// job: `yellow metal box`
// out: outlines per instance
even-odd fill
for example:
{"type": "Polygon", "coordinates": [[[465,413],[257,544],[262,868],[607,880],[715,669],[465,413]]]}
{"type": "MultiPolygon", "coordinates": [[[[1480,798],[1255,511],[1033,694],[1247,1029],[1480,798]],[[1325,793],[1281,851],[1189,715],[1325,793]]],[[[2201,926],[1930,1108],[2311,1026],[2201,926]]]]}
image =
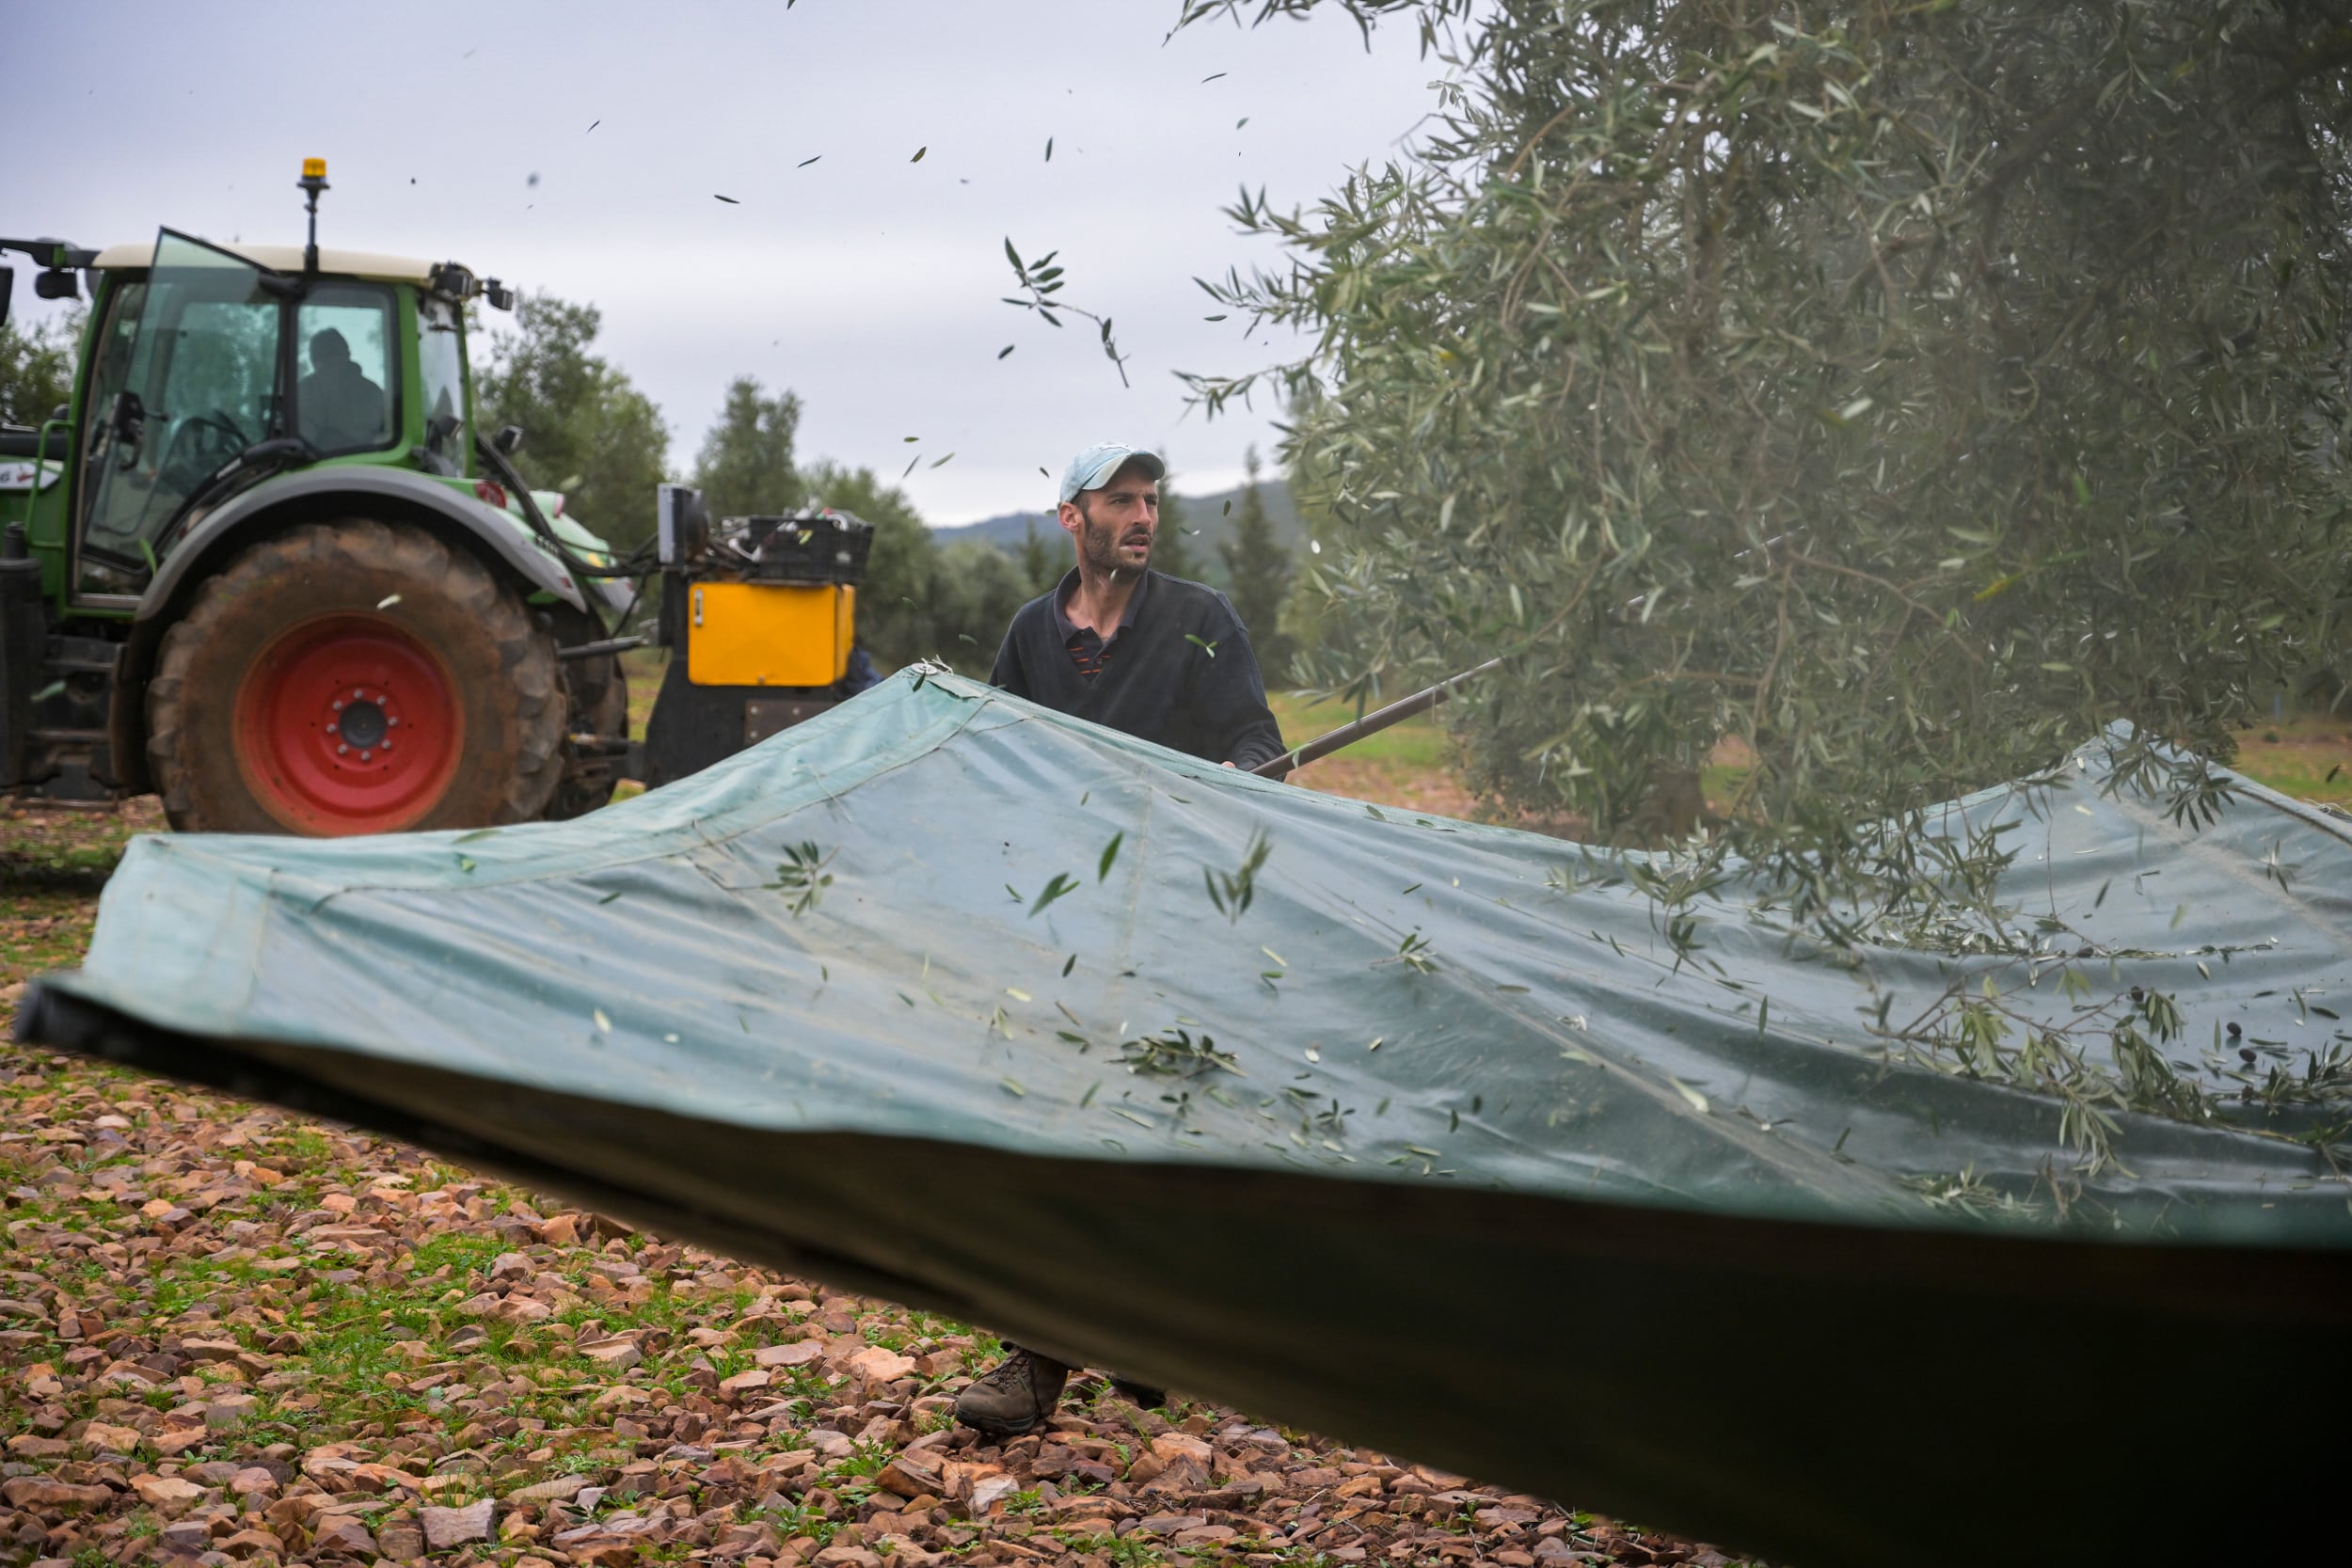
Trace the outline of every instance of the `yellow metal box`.
{"type": "Polygon", "coordinates": [[[846,672],[853,633],[854,589],[847,585],[744,582],[693,582],[687,584],[687,674],[692,684],[709,686],[824,687],[840,680],[846,672]]]}

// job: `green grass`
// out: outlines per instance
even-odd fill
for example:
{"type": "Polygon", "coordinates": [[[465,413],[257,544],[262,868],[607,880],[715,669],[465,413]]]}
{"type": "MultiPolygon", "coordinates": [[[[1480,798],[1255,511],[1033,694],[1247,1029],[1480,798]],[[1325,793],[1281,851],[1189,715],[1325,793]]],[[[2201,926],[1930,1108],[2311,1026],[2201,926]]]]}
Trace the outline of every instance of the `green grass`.
{"type": "MultiPolygon", "coordinates": [[[[1454,744],[1433,717],[1423,715],[1406,721],[1350,746],[1337,755],[1406,768],[1444,773],[1453,768],[1454,744]]],[[[1332,701],[1311,704],[1294,693],[1271,693],[1269,701],[1286,742],[1295,748],[1359,718],[1355,705],[1332,701]]],[[[1382,705],[1367,704],[1367,713],[1382,705]]]]}

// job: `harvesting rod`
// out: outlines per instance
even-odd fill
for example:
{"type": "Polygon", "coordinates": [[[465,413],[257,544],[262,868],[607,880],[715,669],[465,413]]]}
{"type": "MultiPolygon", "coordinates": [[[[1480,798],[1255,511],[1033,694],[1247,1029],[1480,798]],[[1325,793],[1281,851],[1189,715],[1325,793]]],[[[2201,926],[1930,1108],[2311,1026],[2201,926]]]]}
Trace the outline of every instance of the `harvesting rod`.
{"type": "Polygon", "coordinates": [[[1303,766],[1425,711],[1447,698],[1455,687],[1501,667],[1504,660],[1499,657],[1382,707],[1251,769],[1256,774],[1268,775],[1303,766]]]}

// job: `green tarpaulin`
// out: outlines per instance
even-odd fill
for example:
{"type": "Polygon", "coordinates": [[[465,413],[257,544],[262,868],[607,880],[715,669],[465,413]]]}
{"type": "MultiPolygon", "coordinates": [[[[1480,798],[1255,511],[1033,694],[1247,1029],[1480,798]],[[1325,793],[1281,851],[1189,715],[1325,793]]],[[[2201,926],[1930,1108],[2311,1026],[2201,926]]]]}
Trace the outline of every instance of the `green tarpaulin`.
{"type": "Polygon", "coordinates": [[[2201,832],[2106,791],[2100,748],[2070,760],[2058,784],[1985,792],[1949,807],[1948,829],[2012,820],[2011,927],[1865,946],[1857,965],[1820,958],[1726,888],[1697,909],[1696,949],[1678,959],[1649,902],[1575,846],[1240,777],[947,676],[903,676],[693,779],[568,823],[346,841],[156,836],[136,842],[106,892],[87,967],[35,988],[23,1033],[387,1130],[738,1255],[958,1314],[1043,1348],[1457,1470],[1808,1564],[2203,1560],[2217,1537],[2290,1541],[2332,1492],[2352,1376],[2352,1190],[2307,1141],[2316,1117],[2237,1101],[2237,1074],[2329,1060],[2352,983],[2352,845],[2339,821],[2251,785],[2201,832]],[[2057,1101],[1890,1056],[1879,1036],[1987,976],[2097,1062],[2129,987],[2177,996],[2187,1028],[2167,1053],[2230,1094],[2248,1128],[2115,1113],[2117,1164],[2087,1176],[2061,1142],[2057,1101]],[[2003,1193],[2042,1217],[1986,1222],[1970,1204],[2003,1193]]]}

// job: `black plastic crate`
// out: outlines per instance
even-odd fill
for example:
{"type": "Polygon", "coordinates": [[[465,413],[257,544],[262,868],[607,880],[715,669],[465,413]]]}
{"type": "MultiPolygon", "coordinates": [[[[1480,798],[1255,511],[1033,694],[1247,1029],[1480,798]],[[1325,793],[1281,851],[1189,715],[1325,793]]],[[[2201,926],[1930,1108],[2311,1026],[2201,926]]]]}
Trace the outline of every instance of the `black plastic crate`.
{"type": "Polygon", "coordinates": [[[724,526],[724,538],[743,562],[749,576],[759,579],[801,582],[855,584],[864,581],[873,539],[873,526],[847,513],[829,510],[787,515],[729,519],[724,526]]]}

